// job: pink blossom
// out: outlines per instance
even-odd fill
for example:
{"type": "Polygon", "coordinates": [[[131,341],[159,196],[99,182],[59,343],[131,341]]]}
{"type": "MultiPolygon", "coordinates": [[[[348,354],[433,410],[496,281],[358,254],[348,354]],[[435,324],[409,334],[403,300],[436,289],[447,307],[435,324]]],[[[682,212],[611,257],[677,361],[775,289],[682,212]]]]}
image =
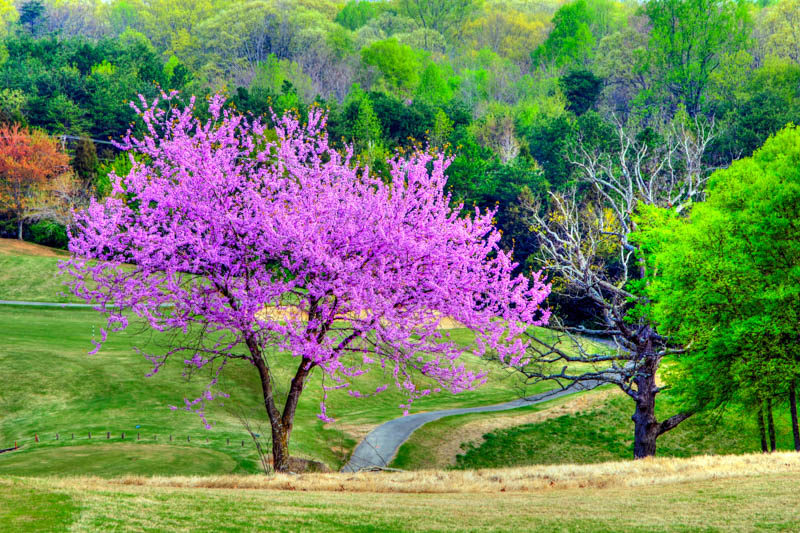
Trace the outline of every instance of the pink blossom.
{"type": "MultiPolygon", "coordinates": [[[[129,325],[125,313],[132,312],[158,331],[184,334],[201,332],[217,344],[180,343],[160,355],[147,355],[155,373],[170,355],[179,354],[191,372],[211,365],[215,378],[201,397],[184,403],[187,410],[196,410],[205,421],[204,404],[218,396],[210,392],[227,361],[243,359],[263,371],[268,351],[279,350],[297,358],[298,369],[316,369],[343,387],[372,369],[389,369],[392,383],[409,397],[405,413],[415,397],[445,390],[455,393],[473,389],[485,381],[486,372],[469,372],[458,360],[466,349],[481,356],[491,349],[502,360],[518,363],[527,346],[519,335],[529,326],[546,324],[549,312],[540,308],[550,289],[539,275],[517,275],[511,254],[498,247],[500,236],[492,224],[493,210],[462,215],[462,205],[453,206],[446,190],[447,156],[422,152],[389,159],[390,179],[384,180],[356,164],[350,151],[339,153],[328,144],[323,110],[311,109],[305,125],[292,115],[274,118],[276,141],[268,142],[262,121],[225,109],[223,97],[212,97],[207,122],[195,117],[193,107],[173,107],[175,94],[164,94],[159,100],[137,104],[147,132],[140,140],[129,133],[120,147],[142,155],[125,176],[110,175],[113,195],[75,214],[76,228],[71,233],[71,257],[61,268],[71,275],[71,291],[108,316],[108,330],[119,331],[129,325]],[[462,348],[437,327],[441,317],[450,317],[476,333],[475,345],[462,348]],[[415,380],[424,375],[437,383],[436,388],[417,391],[415,380]],[[291,311],[270,313],[277,308],[291,311]]],[[[330,421],[323,402],[319,418],[330,421]]]]}

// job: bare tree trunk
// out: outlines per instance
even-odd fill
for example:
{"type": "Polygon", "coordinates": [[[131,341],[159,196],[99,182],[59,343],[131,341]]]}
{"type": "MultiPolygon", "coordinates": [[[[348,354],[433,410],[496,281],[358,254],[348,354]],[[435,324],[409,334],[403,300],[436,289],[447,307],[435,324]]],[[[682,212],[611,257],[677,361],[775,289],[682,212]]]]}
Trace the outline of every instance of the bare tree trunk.
{"type": "Polygon", "coordinates": [[[653,339],[654,330],[647,328],[648,338],[641,347],[643,353],[637,358],[639,362],[639,369],[634,379],[636,390],[633,396],[636,405],[634,414],[631,418],[634,422],[634,458],[639,459],[656,455],[657,437],[673,429],[686,419],[690,417],[692,413],[686,412],[679,413],[661,422],[658,421],[655,413],[656,397],[660,389],[656,382],[656,376],[662,358],[654,352],[653,339]]]}
{"type": "Polygon", "coordinates": [[[23,221],[21,217],[18,220],[18,234],[17,238],[20,240],[23,240],[23,221]]]}
{"type": "Polygon", "coordinates": [[[797,399],[796,394],[796,380],[791,380],[789,392],[789,398],[791,417],[792,427],[794,442],[794,447],[796,451],[800,451],[800,428],[798,424],[797,399]]]}
{"type": "Polygon", "coordinates": [[[635,400],[635,412],[632,418],[634,422],[634,458],[638,459],[653,456],[656,452],[656,441],[658,436],[659,426],[655,414],[655,375],[642,373],[636,378],[637,396],[635,400]]]}
{"type": "Polygon", "coordinates": [[[768,427],[770,442],[770,451],[772,452],[776,451],[776,438],[771,398],[767,398],[766,402],[767,418],[768,427]]]}
{"type": "Polygon", "coordinates": [[[757,412],[757,420],[761,445],[762,453],[768,453],[768,444],[767,440],[765,423],[764,419],[763,404],[762,402],[757,412]]]}

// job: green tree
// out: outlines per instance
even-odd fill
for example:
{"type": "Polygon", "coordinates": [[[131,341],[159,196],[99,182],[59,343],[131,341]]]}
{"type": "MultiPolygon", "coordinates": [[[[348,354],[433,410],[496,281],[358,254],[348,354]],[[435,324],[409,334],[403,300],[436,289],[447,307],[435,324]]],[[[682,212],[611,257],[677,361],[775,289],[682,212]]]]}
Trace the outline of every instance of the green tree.
{"type": "Polygon", "coordinates": [[[378,3],[358,0],[349,0],[336,15],[335,22],[346,28],[354,31],[361,27],[381,13],[382,7],[378,3]]]}
{"type": "Polygon", "coordinates": [[[82,136],[77,143],[73,157],[72,164],[73,170],[86,182],[90,183],[94,181],[97,175],[98,163],[99,165],[96,147],[93,141],[88,136],[82,136]]]}
{"type": "MultiPolygon", "coordinates": [[[[459,35],[464,28],[465,22],[480,8],[480,2],[476,0],[400,0],[400,5],[407,16],[415,20],[426,30],[434,30],[446,37],[452,39],[459,35]]],[[[428,48],[427,39],[424,46],[428,48]]]]}
{"type": "Polygon", "coordinates": [[[559,79],[559,84],[568,102],[567,109],[578,115],[582,114],[593,107],[599,96],[603,88],[603,80],[587,70],[573,70],[559,79]]]}
{"type": "Polygon", "coordinates": [[[354,118],[351,133],[351,140],[357,152],[366,151],[381,139],[381,125],[373,109],[368,96],[364,94],[353,103],[354,107],[354,118]]]}
{"type": "Polygon", "coordinates": [[[708,409],[739,401],[755,406],[758,412],[763,405],[769,423],[771,417],[772,399],[779,394],[790,399],[796,448],[800,450],[794,389],[800,373],[800,324],[798,310],[800,303],[800,165],[800,129],[789,127],[768,140],[752,157],[736,161],[727,169],[716,172],[711,178],[707,201],[694,206],[688,219],[653,210],[645,211],[640,220],[643,230],[640,239],[652,255],[650,260],[659,273],[647,289],[654,302],[653,312],[661,327],[674,341],[688,344],[692,349],[680,358],[669,382],[690,409],[708,409]]]}
{"type": "Polygon", "coordinates": [[[459,81],[454,75],[452,69],[449,65],[442,65],[432,62],[423,69],[420,78],[420,82],[416,92],[416,97],[425,100],[433,105],[440,106],[444,105],[453,98],[458,87],[459,81]]]}
{"type": "Polygon", "coordinates": [[[22,4],[19,10],[19,17],[18,21],[21,26],[32,35],[39,35],[43,32],[46,19],[46,8],[42,0],[30,0],[22,4]]]}
{"type": "Polygon", "coordinates": [[[418,53],[408,46],[400,43],[394,37],[386,40],[376,42],[361,50],[362,62],[366,65],[375,67],[380,73],[387,89],[402,96],[410,96],[418,85],[421,65],[418,53]]]}
{"type": "Polygon", "coordinates": [[[448,143],[450,136],[454,133],[453,122],[441,108],[435,113],[433,127],[428,136],[428,140],[431,146],[441,150],[448,143]]]}
{"type": "Polygon", "coordinates": [[[800,0],[781,0],[766,8],[760,13],[758,34],[763,38],[763,45],[765,54],[788,58],[796,63],[800,63],[800,20],[800,0]]]}
{"type": "Polygon", "coordinates": [[[656,69],[662,86],[678,103],[682,103],[692,117],[700,111],[711,74],[718,68],[723,54],[735,52],[743,47],[749,38],[750,24],[746,3],[736,0],[650,0],[643,8],[652,25],[648,48],[652,57],[652,67],[656,69]]]}
{"type": "Polygon", "coordinates": [[[14,2],[10,0],[0,0],[0,37],[5,36],[12,24],[17,21],[19,14],[14,5],[14,2]]]}
{"type": "Polygon", "coordinates": [[[568,64],[585,65],[589,60],[595,40],[590,28],[591,20],[591,14],[586,0],[578,0],[574,2],[563,5],[555,14],[552,21],[553,28],[548,36],[546,41],[531,54],[535,63],[554,63],[559,67],[568,64]]]}

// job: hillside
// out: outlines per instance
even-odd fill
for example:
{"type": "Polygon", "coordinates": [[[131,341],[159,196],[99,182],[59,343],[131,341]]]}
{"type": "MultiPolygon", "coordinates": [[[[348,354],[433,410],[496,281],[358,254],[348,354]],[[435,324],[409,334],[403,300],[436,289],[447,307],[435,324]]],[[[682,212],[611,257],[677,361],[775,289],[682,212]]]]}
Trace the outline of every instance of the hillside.
{"type": "MultiPolygon", "coordinates": [[[[134,324],[122,333],[112,334],[102,350],[94,356],[86,355],[103,322],[100,316],[90,309],[40,308],[0,305],[0,328],[4,341],[0,346],[0,363],[8,375],[14,376],[0,391],[0,449],[20,444],[21,452],[0,456],[0,474],[93,474],[97,475],[144,474],[196,474],[249,473],[258,471],[257,456],[239,417],[243,413],[260,433],[269,434],[259,402],[260,388],[254,372],[244,365],[229,375],[221,388],[233,396],[222,404],[214,402],[208,412],[213,429],[205,430],[196,414],[169,410],[168,405],[182,405],[184,396],[194,398],[201,393],[210,376],[199,375],[186,382],[181,361],[173,360],[154,377],[145,378],[152,366],[132,349],[156,350],[167,341],[134,324]]],[[[398,407],[405,397],[393,387],[374,398],[356,399],[341,391],[331,391],[328,398],[329,411],[338,421],[325,425],[316,418],[323,393],[319,378],[312,379],[302,397],[292,438],[292,453],[321,461],[336,470],[357,443],[373,426],[403,414],[398,407]]],[[[58,252],[42,247],[0,240],[0,261],[6,266],[0,298],[57,301],[61,280],[56,277],[58,252]]],[[[522,387],[519,377],[494,367],[488,384],[476,391],[455,395],[440,394],[415,401],[414,411],[494,404],[543,390],[544,386],[522,387]]],[[[361,385],[365,390],[388,381],[374,371],[362,379],[361,385]]],[[[467,343],[471,336],[466,330],[450,330],[454,338],[467,343]]],[[[482,363],[474,358],[465,362],[476,368],[482,363]]],[[[280,356],[275,356],[276,365],[281,368],[280,356]]]]}
{"type": "Polygon", "coordinates": [[[77,302],[76,298],[66,294],[62,286],[62,281],[59,275],[58,262],[68,256],[67,252],[14,239],[0,239],[0,300],[21,300],[43,302],[77,302]]]}
{"type": "MultiPolygon", "coordinates": [[[[633,403],[612,386],[508,413],[475,414],[445,418],[428,424],[419,430],[400,448],[391,466],[404,469],[450,468],[467,469],[570,463],[582,464],[631,459],[632,454],[633,426],[631,419],[633,403]]],[[[731,408],[720,414],[695,416],[658,439],[657,457],[687,457],[708,454],[715,455],[753,453],[761,449],[756,421],[750,413],[738,408],[731,408]]],[[[776,432],[778,449],[789,450],[793,447],[788,408],[782,406],[775,409],[776,432]]],[[[659,404],[660,416],[675,410],[673,405],[666,397],[659,404]]]]}
{"type": "MultiPolygon", "coordinates": [[[[193,453],[202,453],[193,461],[186,461],[189,471],[176,467],[171,473],[253,472],[256,465],[251,443],[240,444],[245,434],[236,414],[242,408],[252,419],[262,416],[257,407],[260,396],[256,375],[243,365],[222,387],[233,396],[226,406],[216,404],[208,411],[215,428],[205,431],[196,415],[168,409],[168,405],[181,405],[184,395],[199,395],[208,377],[198,376],[188,384],[181,377],[182,365],[177,359],[151,378],[144,378],[151,365],[131,347],[157,348],[164,340],[135,332],[136,326],[111,338],[98,355],[87,356],[92,336],[98,332],[101,321],[93,310],[41,309],[0,306],[0,325],[5,341],[0,348],[0,363],[8,374],[15,376],[0,393],[0,441],[6,448],[16,441],[25,445],[26,453],[0,460],[0,473],[16,473],[57,471],[64,474],[90,471],[97,474],[158,473],[176,461],[166,442],[170,435],[193,453]],[[111,430],[115,445],[123,431],[127,436],[125,455],[147,456],[150,466],[118,460],[104,437],[111,430]],[[62,447],[71,445],[92,446],[84,455],[65,458],[62,447]],[[38,445],[32,441],[36,433],[41,437],[38,445]],[[141,442],[131,442],[140,433],[141,442]],[[224,445],[230,438],[234,445],[224,445]],[[165,461],[160,467],[158,456],[165,461]]],[[[324,425],[316,418],[322,393],[318,378],[312,381],[301,399],[292,441],[294,454],[324,461],[335,469],[363,433],[378,423],[401,415],[402,395],[392,388],[372,399],[355,399],[342,392],[329,394],[329,409],[339,420],[333,425],[324,425]]],[[[518,397],[518,381],[498,369],[490,383],[480,390],[454,396],[440,395],[415,402],[415,411],[496,403],[518,397]]],[[[375,373],[362,381],[364,387],[376,387],[384,381],[375,373]]]]}

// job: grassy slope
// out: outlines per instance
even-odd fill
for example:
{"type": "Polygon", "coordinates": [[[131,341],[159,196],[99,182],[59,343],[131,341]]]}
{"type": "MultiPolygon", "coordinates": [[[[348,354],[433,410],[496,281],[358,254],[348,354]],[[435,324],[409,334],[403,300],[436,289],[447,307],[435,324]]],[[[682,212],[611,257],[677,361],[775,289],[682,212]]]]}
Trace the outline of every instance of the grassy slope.
{"type": "MultiPolygon", "coordinates": [[[[14,376],[0,391],[0,449],[19,442],[25,450],[0,460],[0,473],[53,472],[78,474],[86,470],[107,475],[126,473],[180,473],[249,472],[256,469],[256,457],[249,442],[242,448],[243,429],[231,406],[243,407],[249,416],[264,420],[259,401],[260,387],[249,365],[228,368],[223,389],[234,394],[226,407],[214,405],[208,410],[215,429],[204,431],[196,415],[167,409],[167,405],[181,404],[184,397],[195,398],[210,377],[197,375],[190,384],[181,378],[182,366],[177,360],[149,380],[143,377],[151,368],[144,358],[133,353],[133,346],[157,352],[164,342],[133,326],[121,334],[112,334],[100,353],[89,358],[90,339],[98,333],[102,321],[96,313],[87,309],[49,309],[0,306],[0,363],[7,376],[14,376]],[[136,445],[124,453],[139,460],[118,461],[105,447],[107,430],[112,432],[111,444],[136,445]],[[168,447],[170,433],[174,436],[173,448],[180,441],[184,454],[190,449],[192,460],[180,462],[168,447]],[[91,452],[64,453],[63,446],[91,446],[91,452]],[[34,445],[33,435],[39,434],[40,442],[34,445]],[[142,441],[131,440],[139,433],[142,441]]],[[[311,381],[301,400],[292,439],[293,454],[323,461],[336,469],[368,428],[401,415],[398,406],[405,398],[393,388],[373,399],[356,399],[337,391],[329,394],[329,410],[337,419],[337,424],[326,426],[316,419],[322,394],[319,376],[311,381]]],[[[39,301],[64,301],[60,279],[56,275],[61,251],[12,240],[0,240],[0,298],[39,301]]],[[[412,412],[498,403],[543,390],[543,386],[523,388],[518,377],[495,368],[486,387],[455,396],[442,394],[416,401],[412,412]]],[[[359,381],[359,389],[365,392],[391,380],[374,371],[359,381]]],[[[276,359],[280,384],[286,386],[292,361],[276,359]]],[[[471,336],[466,330],[454,330],[450,333],[457,342],[470,342],[471,336]]],[[[484,367],[479,361],[466,357],[468,367],[484,367]]]]}
{"type": "Polygon", "coordinates": [[[440,459],[434,451],[441,447],[451,447],[453,438],[459,429],[470,423],[478,421],[495,422],[501,419],[514,419],[527,414],[545,411],[572,399],[578,395],[571,395],[566,397],[508,411],[493,413],[478,413],[446,417],[427,424],[413,433],[409,439],[401,446],[391,464],[393,468],[412,470],[446,468],[450,465],[438,464],[440,459]]]}
{"type": "Polygon", "coordinates": [[[55,302],[78,302],[73,296],[64,294],[62,280],[58,274],[58,262],[67,256],[66,252],[28,243],[10,239],[0,239],[0,300],[50,301],[55,302]]]}
{"type": "MultiPolygon", "coordinates": [[[[215,472],[219,464],[228,465],[224,471],[252,471],[255,465],[249,444],[241,449],[242,429],[230,406],[241,405],[256,416],[261,416],[258,402],[260,391],[254,370],[243,363],[228,369],[224,389],[234,395],[225,407],[214,404],[208,410],[215,429],[204,431],[196,414],[168,410],[168,404],[181,404],[184,395],[199,395],[208,376],[197,376],[188,384],[181,379],[182,366],[177,359],[149,379],[143,376],[150,368],[148,361],[132,351],[132,345],[158,350],[159,339],[138,332],[135,326],[119,334],[112,334],[100,353],[87,357],[90,337],[98,331],[100,317],[91,310],[42,309],[0,306],[0,329],[4,341],[0,346],[0,367],[11,377],[0,391],[0,447],[13,445],[14,441],[25,442],[29,451],[13,460],[0,456],[0,473],[19,473],[49,470],[76,474],[91,466],[98,473],[96,461],[108,461],[108,473],[115,474],[145,468],[134,461],[126,470],[107,453],[67,459],[58,448],[67,445],[105,445],[105,432],[110,430],[119,443],[120,432],[125,432],[129,443],[138,431],[142,436],[141,453],[152,457],[159,450],[144,445],[164,444],[170,433],[178,442],[204,452],[194,467],[195,474],[215,472]],[[41,442],[35,445],[30,440],[38,432],[41,442]],[[225,455],[213,459],[208,450],[225,455]],[[231,446],[224,444],[229,437],[233,442],[231,446]]],[[[293,453],[325,461],[335,468],[343,458],[331,449],[340,447],[347,453],[357,442],[316,420],[322,393],[318,377],[311,381],[300,402],[293,438],[293,453]]],[[[329,393],[329,410],[344,425],[373,425],[401,415],[398,406],[405,398],[393,388],[371,399],[355,399],[340,391],[329,393]]],[[[490,383],[478,390],[457,395],[441,394],[414,402],[414,411],[494,403],[518,397],[518,382],[497,368],[490,383]]],[[[376,371],[361,379],[362,390],[373,389],[385,379],[376,371]]],[[[289,358],[277,358],[281,386],[287,386],[289,358]]],[[[175,466],[170,452],[164,456],[164,468],[175,466]]],[[[473,358],[469,365],[478,366],[480,362],[473,358]]],[[[152,465],[153,474],[162,471],[152,465]]],[[[454,330],[456,336],[465,334],[454,330]]]]}
{"type": "MultiPolygon", "coordinates": [[[[512,470],[489,471],[486,475],[495,488],[476,492],[460,490],[433,493],[405,491],[400,479],[372,482],[376,490],[361,491],[350,486],[350,481],[344,479],[338,491],[316,489],[306,476],[279,479],[282,489],[197,488],[172,485],[132,484],[88,478],[68,479],[0,478],[0,532],[69,530],[76,531],[341,531],[354,532],[401,531],[711,531],[797,531],[800,527],[800,494],[795,490],[800,480],[797,467],[787,468],[792,458],[776,457],[772,468],[754,473],[730,473],[702,472],[700,476],[670,476],[676,465],[670,464],[651,481],[633,483],[625,465],[607,465],[606,472],[622,466],[622,470],[611,474],[595,474],[594,482],[577,472],[578,483],[506,492],[498,478],[516,475],[512,470]]],[[[556,479],[569,478],[576,474],[567,472],[556,479]]],[[[432,478],[442,478],[441,473],[431,472],[432,478]]]]}
{"type": "MultiPolygon", "coordinates": [[[[537,464],[590,463],[630,458],[632,454],[632,403],[620,394],[615,394],[596,407],[582,412],[490,432],[483,436],[485,440],[477,445],[464,446],[464,454],[457,457],[455,468],[486,468],[537,464]]],[[[739,454],[760,450],[760,442],[754,420],[740,410],[730,410],[719,419],[699,416],[691,418],[658,439],[658,455],[666,457],[685,457],[701,454],[739,454]]],[[[486,418],[485,413],[444,419],[428,424],[414,434],[400,449],[392,466],[408,469],[441,467],[431,462],[432,448],[443,444],[448,436],[464,424],[486,418]]],[[[775,409],[777,439],[779,449],[792,449],[792,439],[788,411],[775,409]]],[[[664,417],[674,413],[668,400],[662,397],[658,406],[659,416],[664,417]]],[[[526,408],[528,412],[544,408],[544,406],[526,408]]]]}

